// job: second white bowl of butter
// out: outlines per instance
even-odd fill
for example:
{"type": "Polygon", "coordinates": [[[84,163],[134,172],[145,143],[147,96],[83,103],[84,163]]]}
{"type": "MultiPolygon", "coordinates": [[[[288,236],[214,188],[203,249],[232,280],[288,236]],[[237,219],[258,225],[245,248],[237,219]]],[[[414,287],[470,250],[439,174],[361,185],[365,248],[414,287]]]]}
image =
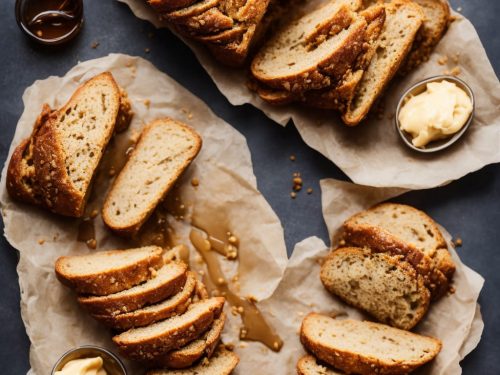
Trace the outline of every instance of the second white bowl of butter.
{"type": "Polygon", "coordinates": [[[428,78],[413,85],[403,94],[396,109],[395,120],[396,129],[406,145],[416,151],[426,153],[440,151],[454,144],[467,130],[471,124],[474,116],[474,95],[470,87],[462,80],[454,76],[443,75],[428,78]]]}

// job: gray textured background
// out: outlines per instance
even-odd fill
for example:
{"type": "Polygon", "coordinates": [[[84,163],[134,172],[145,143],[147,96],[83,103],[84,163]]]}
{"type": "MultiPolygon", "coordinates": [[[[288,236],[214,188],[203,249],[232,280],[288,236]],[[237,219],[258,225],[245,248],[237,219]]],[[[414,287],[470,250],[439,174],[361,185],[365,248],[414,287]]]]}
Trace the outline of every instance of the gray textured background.
{"type": "MultiPolygon", "coordinates": [[[[259,187],[280,218],[285,229],[287,248],[290,253],[295,243],[311,235],[316,235],[327,241],[327,234],[321,212],[318,180],[328,177],[346,179],[345,175],[334,165],[303,143],[293,126],[282,128],[273,123],[257,110],[250,106],[232,107],[219,92],[187,47],[166,30],[155,31],[152,26],[135,18],[126,6],[111,0],[85,0],[85,25],[80,36],[69,46],[57,50],[43,49],[27,41],[17,27],[14,15],[14,0],[1,0],[0,5],[1,34],[0,39],[1,90],[0,95],[0,163],[4,164],[17,121],[23,110],[21,99],[24,89],[38,79],[43,79],[50,75],[63,75],[78,62],[107,55],[112,52],[143,56],[205,101],[213,111],[245,135],[249,144],[259,187]],[[306,185],[315,189],[312,195],[301,194],[295,201],[289,198],[291,174],[300,171],[306,185]],[[288,160],[291,154],[297,155],[297,161],[293,163],[288,160]],[[98,49],[90,48],[93,41],[100,42],[98,49]],[[154,32],[154,38],[148,37],[149,32],[154,32]],[[151,48],[150,53],[145,53],[145,48],[151,48]]],[[[463,261],[487,279],[480,300],[486,327],[479,347],[463,361],[464,374],[500,375],[500,325],[497,320],[500,316],[500,252],[498,248],[500,241],[500,165],[487,167],[445,187],[424,191],[411,192],[401,197],[400,201],[411,204],[426,211],[454,235],[463,238],[464,245],[457,250],[463,261]]],[[[20,315],[19,302],[19,290],[16,271],[17,252],[1,236],[0,241],[0,366],[2,374],[25,374],[29,368],[29,344],[20,315]]],[[[500,71],[500,40],[496,23],[500,14],[500,1],[477,0],[473,2],[452,1],[453,8],[461,7],[461,12],[474,23],[497,73],[500,71]]]]}

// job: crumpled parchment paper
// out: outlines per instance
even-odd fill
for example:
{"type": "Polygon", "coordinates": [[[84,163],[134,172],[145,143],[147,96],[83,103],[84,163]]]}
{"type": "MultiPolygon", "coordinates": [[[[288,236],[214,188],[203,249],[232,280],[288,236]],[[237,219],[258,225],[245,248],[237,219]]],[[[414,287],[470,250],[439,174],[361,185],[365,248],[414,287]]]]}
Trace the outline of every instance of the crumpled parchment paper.
{"type": "MultiPolygon", "coordinates": [[[[296,104],[279,107],[267,104],[246,88],[247,72],[243,69],[230,69],[217,62],[202,46],[187,39],[182,38],[192,50],[224,96],[234,105],[250,103],[261,110],[270,118],[284,126],[292,119],[303,139],[309,146],[318,151],[334,163],[357,184],[380,187],[403,187],[411,189],[421,189],[435,187],[460,178],[489,164],[500,161],[500,93],[500,83],[489,61],[477,33],[472,24],[458,13],[454,13],[458,18],[452,24],[432,55],[430,60],[405,77],[395,79],[389,87],[382,103],[385,108],[381,119],[373,117],[354,128],[344,127],[336,112],[306,108],[296,104]],[[452,147],[437,154],[423,155],[408,149],[403,143],[396,131],[393,118],[397,102],[405,90],[420,80],[452,70],[458,66],[462,72],[458,75],[470,85],[475,95],[476,105],[474,122],[462,140],[452,147]],[[449,60],[442,66],[437,61],[446,56],[449,60]]],[[[157,27],[166,27],[144,0],[118,0],[127,4],[137,17],[149,21],[157,27]]]]}
{"type": "MultiPolygon", "coordinates": [[[[269,297],[279,282],[287,262],[286,248],[280,221],[256,187],[249,150],[244,137],[232,127],[214,115],[204,103],[144,59],[117,54],[78,64],[63,77],[52,77],[36,82],[25,91],[23,98],[25,109],[18,123],[9,156],[20,141],[30,134],[36,117],[45,101],[54,108],[62,105],[82,82],[103,71],[111,71],[117,81],[128,93],[135,115],[128,133],[116,137],[127,137],[155,118],[167,116],[183,121],[196,129],[203,137],[203,149],[180,181],[179,193],[185,202],[204,215],[216,215],[227,218],[228,225],[240,238],[239,261],[223,266],[230,271],[237,264],[246,271],[240,275],[241,295],[254,295],[259,300],[269,297]],[[194,176],[200,181],[199,187],[195,188],[189,183],[194,176]]],[[[57,281],[54,271],[54,263],[58,256],[91,253],[83,242],[76,242],[78,220],[59,217],[34,207],[13,202],[5,190],[6,167],[3,168],[0,195],[6,238],[21,253],[17,270],[21,291],[21,313],[31,343],[30,358],[31,368],[29,375],[48,375],[56,361],[67,349],[86,344],[99,345],[118,352],[111,341],[111,333],[80,308],[73,293],[57,281]]],[[[95,221],[99,250],[132,247],[126,240],[116,238],[105,228],[99,216],[95,221]]],[[[250,355],[240,356],[243,367],[263,353],[261,344],[253,343],[246,349],[250,355]]],[[[229,328],[239,325],[239,320],[228,311],[229,322],[225,338],[234,341],[238,330],[229,328]]],[[[188,232],[179,230],[179,242],[189,245],[188,232]]],[[[94,189],[103,200],[107,186],[95,185],[94,189]]],[[[142,373],[138,367],[129,365],[132,374],[142,373]]],[[[172,226],[182,226],[176,221],[172,226]]]]}
{"type": "MultiPolygon", "coordinates": [[[[316,237],[310,237],[297,244],[287,266],[282,280],[273,295],[261,304],[276,313],[272,321],[283,334],[286,345],[281,356],[274,361],[266,363],[266,367],[283,369],[275,374],[292,374],[298,359],[305,353],[298,336],[301,323],[306,314],[313,311],[327,314],[344,312],[352,319],[370,319],[359,311],[346,305],[326,291],[319,278],[320,266],[319,261],[328,253],[329,249],[322,240],[316,237]]],[[[415,332],[439,338],[443,343],[442,351],[435,360],[415,372],[416,374],[437,375],[461,375],[460,361],[478,345],[484,326],[477,301],[485,279],[461,262],[451,243],[451,235],[441,228],[457,267],[453,283],[456,292],[443,298],[432,304],[427,314],[415,329],[415,332]]],[[[321,181],[323,215],[331,238],[335,237],[343,222],[350,216],[375,204],[392,198],[402,193],[401,189],[388,188],[384,189],[356,185],[331,179],[321,181]]]]}

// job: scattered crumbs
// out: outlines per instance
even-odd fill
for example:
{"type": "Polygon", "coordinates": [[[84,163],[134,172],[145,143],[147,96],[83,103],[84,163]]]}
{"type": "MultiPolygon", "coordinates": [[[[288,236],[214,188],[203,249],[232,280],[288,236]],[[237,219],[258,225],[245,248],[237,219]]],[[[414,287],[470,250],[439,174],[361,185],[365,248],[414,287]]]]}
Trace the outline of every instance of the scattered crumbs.
{"type": "Polygon", "coordinates": [[[96,239],[91,239],[87,241],[86,242],[87,246],[91,249],[96,249],[97,245],[97,243],[96,239]]]}
{"type": "Polygon", "coordinates": [[[452,58],[453,62],[456,64],[458,64],[460,55],[460,53],[456,53],[452,58]]]}
{"type": "Polygon", "coordinates": [[[456,289],[452,286],[450,286],[448,290],[448,294],[451,295],[455,293],[456,291],[456,289]]]}
{"type": "Polygon", "coordinates": [[[144,98],[143,103],[149,110],[151,102],[150,99],[145,99],[144,98]]]}
{"type": "Polygon", "coordinates": [[[296,156],[293,154],[292,155],[291,154],[289,158],[291,161],[295,161],[296,160],[296,156]]]}
{"type": "Polygon", "coordinates": [[[342,238],[339,242],[339,246],[345,246],[346,245],[346,241],[343,239],[342,238]]]}
{"type": "Polygon", "coordinates": [[[313,190],[312,188],[308,188],[306,192],[308,193],[306,194],[312,194],[313,190]]]}
{"type": "Polygon", "coordinates": [[[247,295],[249,296],[246,296],[247,301],[249,301],[251,303],[257,303],[258,301],[256,297],[252,295],[247,295]]]}
{"type": "Polygon", "coordinates": [[[97,209],[93,209],[90,214],[90,218],[92,218],[92,219],[98,216],[99,211],[97,209]]]}
{"type": "Polygon", "coordinates": [[[304,316],[304,312],[300,311],[297,313],[299,317],[300,317],[304,316]]]}
{"type": "Polygon", "coordinates": [[[463,243],[462,239],[459,237],[457,237],[454,241],[455,248],[456,247],[461,247],[463,243]]]}
{"type": "Polygon", "coordinates": [[[151,49],[150,48],[146,48],[144,49],[145,53],[150,53],[151,49]]]}
{"type": "Polygon", "coordinates": [[[244,342],[240,342],[239,344],[239,348],[243,348],[241,349],[248,347],[248,343],[244,342]]]}
{"type": "Polygon", "coordinates": [[[225,343],[224,345],[227,350],[232,351],[234,350],[235,345],[232,343],[225,343]]]}
{"type": "Polygon", "coordinates": [[[290,195],[291,198],[294,199],[295,199],[297,195],[296,192],[291,192],[290,195]]]}
{"type": "Polygon", "coordinates": [[[43,245],[45,243],[45,239],[38,239],[38,244],[43,245]]]}
{"type": "Polygon", "coordinates": [[[450,74],[454,76],[456,76],[460,74],[461,72],[461,71],[460,67],[455,67],[451,70],[450,74]]]}
{"type": "Polygon", "coordinates": [[[95,49],[101,44],[97,41],[95,41],[91,43],[91,48],[94,49],[95,49]]]}
{"type": "Polygon", "coordinates": [[[193,114],[191,113],[189,113],[187,117],[189,118],[187,119],[192,119],[193,118],[193,114]]]}
{"type": "Polygon", "coordinates": [[[194,178],[191,180],[191,184],[194,188],[195,187],[199,186],[199,180],[198,178],[194,178]]]}
{"type": "Polygon", "coordinates": [[[43,32],[40,30],[38,30],[37,29],[36,34],[38,37],[42,37],[43,36],[43,32]]]}
{"type": "Polygon", "coordinates": [[[448,56],[445,55],[445,56],[440,57],[438,60],[438,64],[441,65],[445,65],[448,61],[448,56]]]}

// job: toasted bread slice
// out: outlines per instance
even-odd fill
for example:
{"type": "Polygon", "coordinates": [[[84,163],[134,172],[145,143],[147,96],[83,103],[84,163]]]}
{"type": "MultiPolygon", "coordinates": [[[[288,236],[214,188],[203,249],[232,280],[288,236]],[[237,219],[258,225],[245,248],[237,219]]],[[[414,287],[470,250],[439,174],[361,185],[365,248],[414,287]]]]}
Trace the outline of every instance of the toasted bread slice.
{"type": "Polygon", "coordinates": [[[363,321],[334,319],[320,314],[312,313],[305,317],[301,327],[300,336],[302,344],[319,359],[334,367],[347,373],[366,374],[405,374],[410,372],[430,361],[440,352],[442,345],[440,341],[434,338],[423,336],[381,324],[363,321]]]}
{"type": "Polygon", "coordinates": [[[184,7],[175,11],[167,13],[161,14],[161,17],[166,20],[175,24],[182,23],[188,21],[192,17],[200,15],[208,10],[218,6],[221,0],[203,0],[201,1],[192,3],[190,6],[184,7]]]}
{"type": "Polygon", "coordinates": [[[155,272],[154,277],[144,283],[120,292],[104,296],[82,296],[78,297],[78,302],[87,310],[92,314],[99,315],[115,315],[134,311],[148,304],[153,304],[163,300],[179,292],[185,283],[187,276],[187,266],[183,263],[168,263],[155,272]]]}
{"type": "Polygon", "coordinates": [[[400,69],[400,73],[405,74],[428,60],[433,50],[445,33],[450,22],[450,6],[446,0],[412,0],[422,8],[425,18],[413,44],[412,48],[404,64],[400,69]]]}
{"type": "Polygon", "coordinates": [[[149,371],[146,375],[194,375],[192,374],[201,375],[230,375],[236,367],[239,361],[239,357],[234,353],[225,349],[223,345],[219,345],[213,356],[208,360],[203,360],[195,366],[187,369],[175,370],[162,369],[149,371]]]}
{"type": "Polygon", "coordinates": [[[102,214],[105,224],[113,230],[121,234],[132,234],[136,233],[173,186],[179,177],[187,168],[200,150],[202,142],[200,136],[192,129],[183,123],[167,118],[162,118],[154,121],[144,129],[137,144],[124,167],[115,180],[105,199],[102,214]]]}
{"type": "Polygon", "coordinates": [[[199,339],[193,341],[187,345],[177,350],[167,353],[164,357],[157,360],[155,364],[159,367],[164,367],[178,369],[190,367],[195,362],[205,355],[206,359],[211,357],[220,339],[223,330],[226,317],[223,311],[218,319],[215,319],[210,329],[199,339]]]}
{"type": "Polygon", "coordinates": [[[416,35],[422,23],[424,16],[421,8],[410,0],[394,0],[390,3],[385,5],[386,9],[386,20],[382,31],[378,39],[377,47],[375,53],[358,86],[355,94],[342,117],[346,125],[353,126],[357,125],[365,118],[375,101],[380,95],[399,68],[410,50],[416,35]]]}
{"type": "Polygon", "coordinates": [[[423,277],[417,273],[411,265],[397,257],[392,256],[385,253],[372,253],[368,250],[357,248],[341,248],[329,253],[321,267],[320,278],[325,288],[347,303],[363,310],[373,316],[379,321],[401,329],[410,330],[420,321],[428,310],[430,299],[430,291],[425,287],[423,277]]]}
{"type": "Polygon", "coordinates": [[[356,214],[344,223],[344,240],[349,244],[361,247],[366,246],[377,252],[388,252],[394,255],[403,255],[407,261],[413,265],[419,273],[423,275],[426,283],[435,298],[439,298],[448,290],[449,282],[454,272],[455,267],[446,246],[444,239],[435,222],[425,213],[410,206],[391,203],[385,203],[373,207],[368,210],[356,214]]]}
{"type": "Polygon", "coordinates": [[[288,24],[283,28],[261,48],[252,62],[251,69],[254,78],[271,88],[294,92],[300,92],[328,87],[343,76],[361,51],[367,25],[365,19],[355,13],[347,2],[342,2],[331,1],[314,11],[288,24]]]}
{"type": "Polygon", "coordinates": [[[322,364],[318,362],[316,358],[310,355],[305,355],[298,360],[297,367],[297,371],[298,375],[343,375],[344,373],[333,370],[322,364]]]}
{"type": "Polygon", "coordinates": [[[163,249],[154,245],[135,249],[103,251],[80,256],[64,256],[57,259],[55,266],[56,275],[60,282],[68,286],[81,294],[88,294],[101,296],[119,292],[130,288],[151,278],[151,273],[163,266],[163,249]]]}
{"type": "Polygon", "coordinates": [[[211,35],[232,28],[235,24],[233,19],[220,11],[218,8],[214,7],[198,15],[189,18],[182,22],[177,22],[177,29],[182,31],[183,34],[193,36],[195,37],[199,35],[211,35]]]}
{"type": "MultiPolygon", "coordinates": [[[[42,197],[42,204],[53,212],[68,216],[79,217],[83,215],[91,181],[109,140],[114,132],[116,123],[120,116],[120,107],[126,108],[121,104],[122,93],[110,72],[105,72],[94,77],[79,87],[70,99],[68,103],[47,119],[39,129],[34,139],[33,160],[36,183],[42,197]]],[[[130,116],[126,116],[129,121],[130,116]]]]}
{"type": "Polygon", "coordinates": [[[166,319],[172,316],[184,313],[191,304],[197,281],[195,275],[188,270],[186,283],[178,293],[156,304],[150,305],[131,312],[114,315],[99,315],[97,314],[91,315],[97,320],[103,323],[109,327],[118,330],[127,330],[131,328],[145,326],[158,321],[166,319]]]}
{"type": "Polygon", "coordinates": [[[123,355],[134,360],[147,361],[156,359],[171,351],[182,347],[199,337],[209,329],[213,321],[221,314],[225,299],[222,297],[215,297],[192,304],[184,314],[175,316],[163,321],[158,322],[145,327],[135,328],[113,337],[113,340],[123,355]]]}

